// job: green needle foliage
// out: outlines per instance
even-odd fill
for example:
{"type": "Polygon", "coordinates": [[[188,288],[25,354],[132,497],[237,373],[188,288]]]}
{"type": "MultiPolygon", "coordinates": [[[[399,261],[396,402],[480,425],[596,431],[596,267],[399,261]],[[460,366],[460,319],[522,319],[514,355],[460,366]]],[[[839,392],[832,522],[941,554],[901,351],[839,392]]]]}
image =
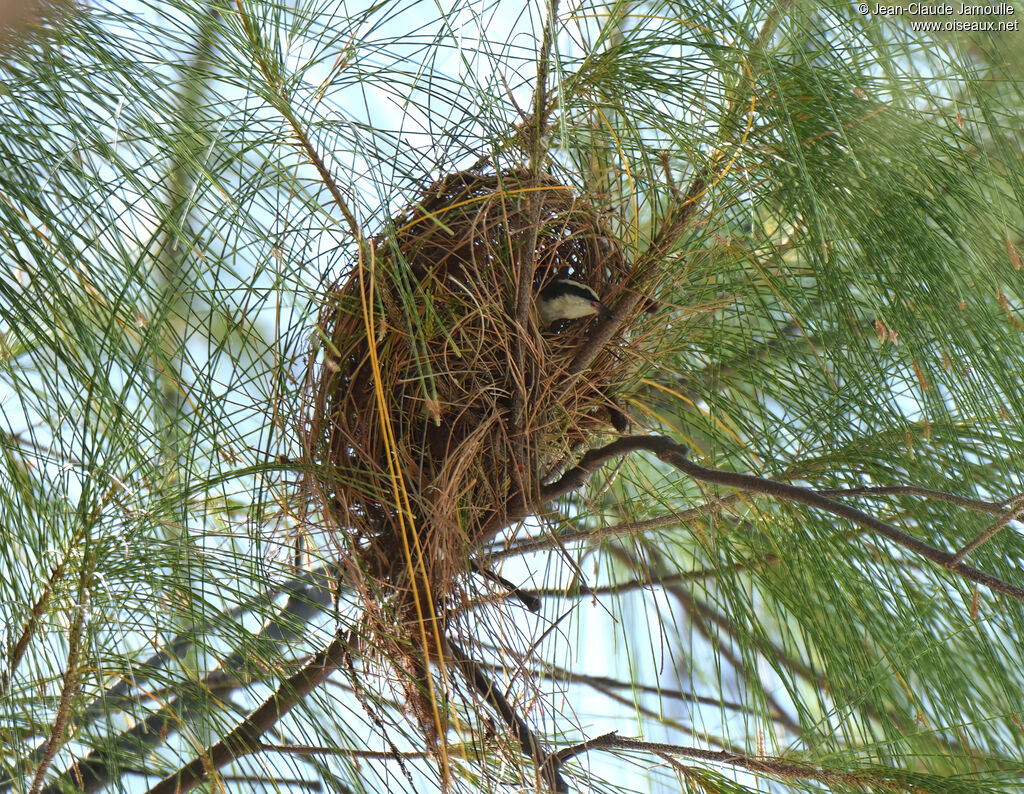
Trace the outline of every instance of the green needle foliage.
{"type": "MultiPolygon", "coordinates": [[[[0,41],[0,792],[133,791],[382,791],[1015,792],[1024,786],[1024,550],[1019,537],[1024,509],[1024,145],[1019,32],[914,33],[910,18],[861,14],[851,3],[641,3],[319,2],[143,0],[39,7],[0,41]],[[426,352],[461,320],[422,291],[397,245],[396,219],[446,174],[470,170],[554,178],[607,219],[630,273],[606,299],[616,318],[571,321],[622,372],[611,398],[632,426],[601,430],[549,471],[510,525],[471,548],[474,564],[510,579],[504,586],[473,571],[469,559],[443,561],[463,582],[438,609],[443,649],[418,647],[401,628],[379,649],[389,582],[369,580],[345,531],[299,487],[325,468],[306,453],[309,355],[333,341],[316,325],[332,288],[361,271],[395,285],[406,326],[369,329],[386,358],[389,333],[406,333],[424,390],[445,374],[426,352]],[[420,675],[385,657],[391,649],[419,661],[420,675]],[[389,267],[369,268],[373,250],[391,250],[389,267]]],[[[516,344],[554,345],[565,328],[537,330],[534,317],[516,344]]],[[[477,300],[480,326],[517,302],[477,300]]],[[[593,356],[558,382],[585,381],[593,356]]],[[[358,491],[359,470],[329,473],[358,491]]],[[[391,492],[371,495],[397,513],[402,503],[391,492]]],[[[381,287],[369,309],[387,315],[381,287]]]]}

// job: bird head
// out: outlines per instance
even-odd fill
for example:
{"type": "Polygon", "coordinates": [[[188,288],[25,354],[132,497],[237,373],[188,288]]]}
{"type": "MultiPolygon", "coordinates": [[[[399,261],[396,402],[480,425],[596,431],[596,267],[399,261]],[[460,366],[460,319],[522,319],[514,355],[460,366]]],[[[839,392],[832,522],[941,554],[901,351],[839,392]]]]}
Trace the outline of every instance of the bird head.
{"type": "Polygon", "coordinates": [[[571,279],[559,278],[550,282],[541,289],[536,299],[536,303],[542,327],[560,320],[569,320],[599,314],[605,317],[610,317],[611,313],[591,287],[571,279]]]}

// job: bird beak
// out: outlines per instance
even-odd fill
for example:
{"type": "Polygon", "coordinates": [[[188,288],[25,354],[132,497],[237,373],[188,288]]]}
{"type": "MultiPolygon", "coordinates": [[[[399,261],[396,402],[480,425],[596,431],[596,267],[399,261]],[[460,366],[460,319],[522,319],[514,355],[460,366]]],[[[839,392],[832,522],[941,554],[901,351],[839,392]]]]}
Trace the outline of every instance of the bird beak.
{"type": "Polygon", "coordinates": [[[607,306],[600,301],[593,301],[592,305],[599,315],[606,319],[610,318],[612,317],[612,313],[607,306]]]}

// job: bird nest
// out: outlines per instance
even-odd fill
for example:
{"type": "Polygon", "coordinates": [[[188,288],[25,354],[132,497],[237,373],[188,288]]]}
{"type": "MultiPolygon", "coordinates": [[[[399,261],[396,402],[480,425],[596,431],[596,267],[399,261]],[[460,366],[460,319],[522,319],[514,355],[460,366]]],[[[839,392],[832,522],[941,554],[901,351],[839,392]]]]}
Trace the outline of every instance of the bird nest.
{"type": "Polygon", "coordinates": [[[388,625],[439,616],[467,570],[472,553],[537,503],[544,478],[564,469],[581,443],[606,428],[612,397],[622,375],[607,347],[579,378],[571,375],[570,364],[595,327],[593,318],[557,322],[539,329],[533,296],[554,279],[569,278],[588,285],[611,303],[626,274],[625,260],[601,213],[549,174],[459,172],[437,181],[400,213],[368,247],[359,264],[326,294],[308,374],[305,440],[310,473],[305,483],[339,546],[347,584],[389,614],[388,625]],[[529,285],[528,302],[520,302],[520,283],[529,285]]]}
{"type": "Polygon", "coordinates": [[[533,269],[528,281],[534,292],[558,277],[578,280],[608,299],[625,277],[625,260],[599,212],[549,175],[537,181],[521,173],[484,174],[461,171],[439,180],[391,222],[389,230],[375,238],[371,256],[328,292],[318,324],[319,332],[309,370],[306,455],[317,466],[308,483],[329,521],[351,541],[344,548],[360,551],[364,570],[392,583],[413,539],[430,563],[465,570],[467,556],[540,493],[540,479],[566,463],[573,449],[605,425],[616,384],[622,379],[610,355],[600,355],[581,378],[570,377],[570,362],[591,331],[592,320],[559,321],[541,330],[534,314],[523,328],[517,316],[519,273],[524,266],[533,269]]]}

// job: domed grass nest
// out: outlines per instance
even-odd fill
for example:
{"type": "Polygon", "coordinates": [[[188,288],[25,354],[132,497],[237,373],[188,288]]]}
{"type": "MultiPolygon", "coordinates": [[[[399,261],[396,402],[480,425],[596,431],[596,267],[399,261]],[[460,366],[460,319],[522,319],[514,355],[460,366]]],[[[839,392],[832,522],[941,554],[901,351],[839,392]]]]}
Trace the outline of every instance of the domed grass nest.
{"type": "MultiPolygon", "coordinates": [[[[305,483],[338,546],[346,583],[364,598],[369,618],[380,628],[419,624],[409,635],[433,644],[422,627],[425,620],[446,624],[446,609],[468,569],[470,556],[506,525],[538,507],[542,481],[574,462],[574,454],[591,436],[606,431],[612,397],[620,380],[621,340],[615,340],[579,376],[570,376],[570,363],[599,321],[593,318],[564,321],[539,329],[533,296],[554,278],[570,278],[591,286],[612,306],[628,266],[603,214],[549,174],[458,172],[431,185],[375,238],[360,262],[325,298],[309,368],[304,426],[308,473],[305,483]],[[524,324],[519,299],[521,283],[530,288],[524,324]]],[[[425,648],[419,664],[400,664],[417,681],[433,651],[425,648]]]]}

